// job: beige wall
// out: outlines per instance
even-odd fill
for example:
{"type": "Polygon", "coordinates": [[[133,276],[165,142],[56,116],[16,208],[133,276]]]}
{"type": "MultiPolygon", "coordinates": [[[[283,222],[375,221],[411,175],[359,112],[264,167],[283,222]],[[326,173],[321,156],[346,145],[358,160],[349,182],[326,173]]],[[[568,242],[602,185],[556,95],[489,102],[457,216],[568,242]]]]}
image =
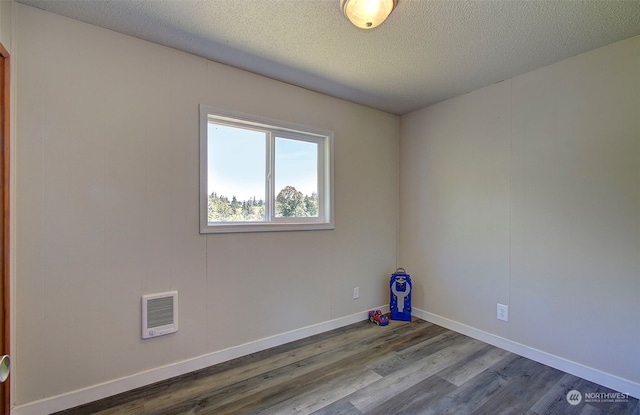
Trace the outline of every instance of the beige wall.
{"type": "Polygon", "coordinates": [[[415,307],[435,315],[632,382],[640,383],[640,330],[640,81],[640,37],[636,37],[560,62],[401,117],[400,182],[401,197],[399,263],[413,274],[415,307]],[[510,322],[506,323],[496,320],[497,302],[509,305],[510,322]]]}
{"type": "Polygon", "coordinates": [[[286,332],[357,313],[388,302],[385,286],[396,265],[399,117],[298,88],[177,51],[24,6],[15,3],[17,56],[16,209],[15,267],[16,283],[16,343],[13,402],[21,405],[286,332]],[[198,231],[198,105],[202,103],[335,131],[336,230],[330,231],[202,235],[198,231]],[[172,289],[179,290],[180,331],[176,334],[146,341],[140,339],[140,295],[172,289]],[[352,300],[353,286],[360,286],[360,300],[352,300]]]}
{"type": "Polygon", "coordinates": [[[0,41],[11,54],[11,42],[13,22],[13,16],[12,12],[13,6],[13,1],[4,0],[0,2],[0,41]]]}

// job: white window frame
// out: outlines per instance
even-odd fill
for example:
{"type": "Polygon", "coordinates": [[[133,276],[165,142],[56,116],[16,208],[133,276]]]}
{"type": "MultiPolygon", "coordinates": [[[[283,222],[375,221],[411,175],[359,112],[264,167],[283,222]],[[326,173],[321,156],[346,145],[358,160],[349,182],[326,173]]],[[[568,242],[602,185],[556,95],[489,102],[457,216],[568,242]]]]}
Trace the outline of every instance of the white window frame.
{"type": "Polygon", "coordinates": [[[201,104],[200,113],[200,234],[248,232],[319,230],[334,229],[334,207],[333,140],[333,131],[273,119],[239,112],[226,110],[201,104]],[[220,124],[245,128],[254,128],[258,130],[268,132],[267,155],[265,182],[267,193],[265,200],[265,222],[208,222],[208,125],[210,121],[220,124]],[[318,217],[275,217],[275,188],[273,171],[275,162],[274,142],[276,137],[318,143],[318,217]]]}

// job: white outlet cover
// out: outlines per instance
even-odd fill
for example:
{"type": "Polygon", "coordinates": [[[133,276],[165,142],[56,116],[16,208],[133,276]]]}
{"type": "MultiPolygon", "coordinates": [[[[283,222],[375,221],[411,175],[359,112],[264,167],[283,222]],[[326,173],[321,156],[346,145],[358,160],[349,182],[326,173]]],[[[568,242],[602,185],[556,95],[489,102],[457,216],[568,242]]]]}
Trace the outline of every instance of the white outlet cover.
{"type": "Polygon", "coordinates": [[[359,287],[354,287],[353,294],[353,299],[358,299],[359,297],[359,287]]]}
{"type": "Polygon", "coordinates": [[[497,319],[503,321],[508,322],[508,307],[509,306],[498,303],[497,306],[497,319]]]}

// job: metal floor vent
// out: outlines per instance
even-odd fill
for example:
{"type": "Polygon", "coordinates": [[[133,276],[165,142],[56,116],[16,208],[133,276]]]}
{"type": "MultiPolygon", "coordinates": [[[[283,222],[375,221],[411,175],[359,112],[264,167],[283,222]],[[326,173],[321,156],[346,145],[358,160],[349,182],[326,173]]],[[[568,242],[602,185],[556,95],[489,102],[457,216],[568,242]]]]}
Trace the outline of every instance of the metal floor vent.
{"type": "Polygon", "coordinates": [[[142,297],[142,338],[146,339],[159,336],[164,335],[178,331],[178,317],[177,290],[163,293],[144,295],[142,297]]]}

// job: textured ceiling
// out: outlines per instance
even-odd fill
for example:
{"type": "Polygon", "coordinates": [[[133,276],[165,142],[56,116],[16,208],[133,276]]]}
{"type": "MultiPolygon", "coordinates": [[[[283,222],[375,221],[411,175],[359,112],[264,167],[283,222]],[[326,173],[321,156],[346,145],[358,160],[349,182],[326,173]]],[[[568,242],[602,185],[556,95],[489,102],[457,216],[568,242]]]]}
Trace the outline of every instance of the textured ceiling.
{"type": "Polygon", "coordinates": [[[339,0],[76,0],[17,0],[22,3],[136,37],[175,48],[292,84],[397,114],[403,114],[602,46],[640,34],[640,1],[524,0],[495,1],[491,0],[399,0],[398,6],[385,23],[372,30],[357,29],[348,22],[339,9],[339,0]]]}

